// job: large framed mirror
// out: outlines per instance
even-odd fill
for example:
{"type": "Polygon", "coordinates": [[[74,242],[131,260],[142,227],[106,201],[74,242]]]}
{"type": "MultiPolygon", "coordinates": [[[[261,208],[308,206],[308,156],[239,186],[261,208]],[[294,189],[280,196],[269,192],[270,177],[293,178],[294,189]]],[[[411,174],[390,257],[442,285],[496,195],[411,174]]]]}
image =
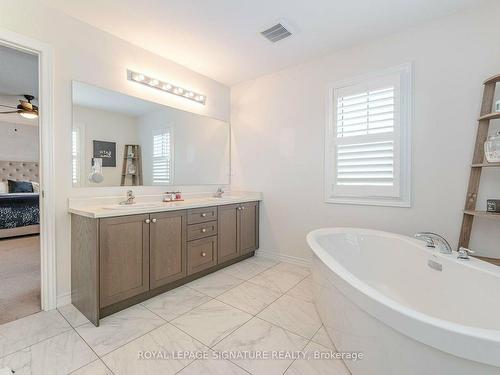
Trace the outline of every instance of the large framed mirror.
{"type": "Polygon", "coordinates": [[[178,186],[193,185],[224,185],[230,183],[230,126],[227,122],[158,104],[77,81],[72,82],[72,105],[73,113],[72,136],[72,178],[74,187],[92,187],[170,185],[178,186]]]}

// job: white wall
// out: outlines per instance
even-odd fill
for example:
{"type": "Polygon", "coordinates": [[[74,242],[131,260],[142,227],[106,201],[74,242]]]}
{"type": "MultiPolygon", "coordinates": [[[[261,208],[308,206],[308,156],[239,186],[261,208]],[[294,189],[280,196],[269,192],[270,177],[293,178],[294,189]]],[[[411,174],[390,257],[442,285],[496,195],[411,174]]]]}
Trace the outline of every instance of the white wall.
{"type": "MultiPolygon", "coordinates": [[[[163,104],[225,120],[229,119],[229,89],[224,85],[128,43],[65,15],[33,0],[23,1],[22,12],[18,0],[1,0],[0,5],[0,28],[7,29],[52,45],[54,52],[54,147],[55,151],[56,207],[57,292],[61,302],[70,295],[70,216],[67,212],[68,197],[113,194],[124,194],[128,188],[73,188],[71,180],[71,81],[76,80],[96,85],[163,104]],[[126,69],[133,69],[205,94],[208,98],[205,106],[171,95],[166,95],[158,90],[152,90],[142,85],[135,84],[126,80],[126,69]]],[[[135,188],[136,194],[162,191],[161,187],[135,188]]]]}
{"type": "Polygon", "coordinates": [[[124,160],[124,148],[125,144],[138,144],[139,140],[137,130],[138,119],[121,113],[106,111],[94,108],[79,106],[73,106],[73,120],[81,130],[84,140],[84,148],[82,152],[83,159],[81,163],[84,167],[81,177],[81,180],[84,186],[92,186],[101,187],[120,186],[121,182],[122,169],[124,160]],[[91,161],[93,157],[93,140],[116,142],[116,167],[103,167],[103,172],[104,180],[99,185],[89,181],[87,177],[90,173],[91,169],[91,161]]]}
{"type": "MultiPolygon", "coordinates": [[[[232,156],[233,177],[232,188],[262,191],[264,195],[261,218],[261,249],[306,259],[310,254],[305,239],[307,232],[315,228],[334,226],[349,226],[373,228],[411,235],[418,231],[429,230],[444,234],[456,246],[458,239],[480,104],[483,80],[491,75],[500,73],[500,24],[492,21],[492,15],[500,12],[500,6],[455,15],[372,43],[341,51],[295,67],[231,87],[231,117],[233,137],[232,156]],[[326,122],[326,92],[329,83],[409,62],[414,61],[413,177],[412,208],[399,208],[327,204],[323,202],[323,169],[324,129],[326,122]]],[[[478,229],[474,231],[472,247],[482,253],[499,256],[500,223],[478,221],[478,229]]],[[[489,192],[481,194],[480,201],[485,201],[485,196],[500,197],[500,174],[498,170],[489,170],[484,175],[484,182],[489,192]]]]}
{"type": "Polygon", "coordinates": [[[5,161],[38,161],[39,159],[38,151],[39,147],[38,136],[38,125],[15,124],[13,123],[0,121],[1,136],[0,137],[0,160],[5,161]]]}

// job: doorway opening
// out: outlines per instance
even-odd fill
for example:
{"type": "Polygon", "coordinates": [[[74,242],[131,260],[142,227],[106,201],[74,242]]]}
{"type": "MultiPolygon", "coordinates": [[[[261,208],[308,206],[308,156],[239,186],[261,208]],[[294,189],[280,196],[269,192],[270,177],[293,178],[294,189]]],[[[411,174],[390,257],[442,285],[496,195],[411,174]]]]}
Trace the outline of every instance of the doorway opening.
{"type": "Polygon", "coordinates": [[[38,55],[29,53],[0,45],[0,127],[2,136],[0,138],[0,324],[8,322],[41,311],[40,198],[40,180],[39,161],[40,149],[38,109],[39,87],[39,66],[38,55]]]}
{"type": "Polygon", "coordinates": [[[48,45],[16,33],[0,28],[0,215],[0,324],[26,316],[41,310],[50,310],[56,308],[55,210],[52,109],[52,48],[48,45]]]}

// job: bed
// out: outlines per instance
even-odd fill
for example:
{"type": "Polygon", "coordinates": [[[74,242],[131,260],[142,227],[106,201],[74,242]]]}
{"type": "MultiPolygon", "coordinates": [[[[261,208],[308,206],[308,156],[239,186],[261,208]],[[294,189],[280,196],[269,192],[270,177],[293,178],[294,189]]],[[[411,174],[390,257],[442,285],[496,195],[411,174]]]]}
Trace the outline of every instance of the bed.
{"type": "MultiPolygon", "coordinates": [[[[5,238],[31,234],[38,234],[40,230],[39,219],[39,192],[27,193],[0,193],[0,238],[5,238]]],[[[37,162],[9,161],[0,161],[0,182],[4,183],[9,180],[39,182],[39,170],[37,162]]]]}

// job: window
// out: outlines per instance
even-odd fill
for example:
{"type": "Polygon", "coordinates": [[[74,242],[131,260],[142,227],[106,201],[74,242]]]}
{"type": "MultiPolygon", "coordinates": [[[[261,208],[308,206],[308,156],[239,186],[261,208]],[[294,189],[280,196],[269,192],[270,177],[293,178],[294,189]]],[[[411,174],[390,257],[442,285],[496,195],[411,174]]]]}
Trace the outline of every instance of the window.
{"type": "Polygon", "coordinates": [[[410,139],[411,94],[411,64],[405,65],[372,75],[340,83],[334,86],[330,91],[329,123],[327,127],[325,147],[325,196],[326,202],[410,207],[410,165],[411,146],[410,139]]]}
{"type": "Polygon", "coordinates": [[[153,184],[158,185],[169,184],[173,184],[172,151],[172,138],[171,129],[159,129],[157,132],[153,134],[153,172],[152,176],[153,180],[153,184]]]}

